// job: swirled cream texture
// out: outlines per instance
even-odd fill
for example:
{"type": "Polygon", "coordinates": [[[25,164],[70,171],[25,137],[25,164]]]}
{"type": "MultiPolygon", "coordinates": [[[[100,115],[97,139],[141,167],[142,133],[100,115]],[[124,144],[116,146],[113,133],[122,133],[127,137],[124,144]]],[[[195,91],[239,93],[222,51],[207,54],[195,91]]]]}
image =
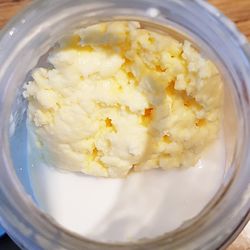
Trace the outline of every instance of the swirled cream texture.
{"type": "Polygon", "coordinates": [[[223,86],[221,78],[214,64],[196,51],[188,41],[182,43],[167,35],[157,33],[141,28],[139,22],[111,22],[99,24],[77,31],[74,35],[59,42],[59,46],[52,51],[47,61],[54,67],[46,68],[37,68],[32,72],[33,80],[26,84],[24,94],[29,103],[28,112],[31,123],[46,161],[56,167],[73,171],[80,171],[90,175],[109,177],[123,177],[133,170],[138,171],[155,168],[172,168],[195,165],[205,147],[216,138],[220,125],[223,94],[223,86]]]}

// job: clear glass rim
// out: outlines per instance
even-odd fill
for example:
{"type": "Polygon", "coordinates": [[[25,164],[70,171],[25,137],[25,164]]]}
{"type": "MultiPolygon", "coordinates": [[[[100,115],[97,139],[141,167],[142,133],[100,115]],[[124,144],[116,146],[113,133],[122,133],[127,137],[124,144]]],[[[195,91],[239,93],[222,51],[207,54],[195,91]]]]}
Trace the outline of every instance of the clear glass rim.
{"type": "MultiPolygon", "coordinates": [[[[235,43],[234,46],[238,46],[242,53],[241,57],[245,59],[244,63],[246,64],[244,68],[245,70],[249,69],[249,58],[246,53],[247,41],[242,34],[238,32],[234,25],[218,11],[208,4],[202,1],[193,1],[191,5],[195,6],[215,20],[221,25],[221,29],[224,29],[223,32],[226,32],[228,36],[230,36],[235,43]]],[[[84,239],[85,244],[93,244],[97,247],[98,246],[104,248],[104,246],[111,248],[118,249],[117,247],[131,247],[128,249],[136,249],[136,247],[145,247],[144,249],[150,248],[155,243],[157,244],[162,237],[143,242],[136,243],[131,245],[131,243],[127,244],[117,244],[119,245],[112,244],[100,243],[88,240],[78,236],[75,234],[64,229],[66,235],[74,239],[78,239],[78,241],[82,241],[84,239]],[[134,248],[130,248],[133,246],[134,248]]],[[[36,212],[38,217],[43,220],[50,224],[50,226],[54,227],[58,230],[63,230],[57,223],[53,223],[46,215],[37,210],[33,203],[25,195],[20,185],[20,183],[18,184],[17,178],[14,178],[15,182],[11,183],[14,185],[18,195],[26,203],[25,207],[29,206],[29,211],[36,212]]],[[[4,34],[9,33],[16,27],[20,25],[20,21],[24,20],[25,13],[29,13],[40,6],[42,4],[37,1],[33,3],[27,10],[22,13],[3,30],[3,34],[0,38],[0,63],[1,61],[1,44],[4,39],[4,34]]],[[[9,154],[8,149],[3,147],[2,152],[5,156],[1,163],[2,164],[6,164],[10,166],[11,162],[7,159],[9,154]]],[[[242,129],[245,131],[245,135],[249,135],[249,126],[245,123],[242,129]]],[[[0,137],[3,139],[3,142],[6,146],[8,143],[7,133],[6,133],[0,137]]],[[[9,176],[13,176],[12,169],[6,167],[6,172],[9,176]]],[[[246,114],[247,110],[242,109],[243,117],[245,117],[245,121],[247,121],[247,116],[246,114]]],[[[8,192],[8,187],[1,186],[1,188],[5,194],[8,192]]],[[[175,4],[185,5],[186,1],[182,0],[175,4]]],[[[139,3],[143,2],[150,6],[150,3],[147,1],[132,1],[139,3]]],[[[2,218],[3,223],[8,229],[8,225],[4,222],[4,218],[2,218]]],[[[157,16],[152,17],[157,21],[162,21],[162,19],[157,20],[157,16]]],[[[5,131],[9,130],[8,129],[8,124],[6,123],[5,131]]],[[[44,2],[42,5],[48,3],[49,5],[49,1],[43,1],[44,2]]],[[[161,3],[156,0],[156,6],[161,3]]],[[[92,246],[88,245],[89,249],[94,249],[92,246]]],[[[249,200],[248,203],[248,211],[245,213],[249,213],[249,200]]],[[[1,73],[4,73],[0,71],[0,84],[1,82],[1,73]]],[[[227,189],[231,184],[233,180],[229,183],[227,189]]],[[[0,117],[2,117],[3,110],[1,112],[0,117]]],[[[112,2],[120,2],[118,1],[109,1],[112,2]]],[[[71,2],[67,0],[63,2],[71,2]]],[[[55,1],[56,3],[61,2],[59,1],[55,1]]],[[[212,205],[217,206],[217,203],[212,205]]],[[[244,145],[247,145],[245,141],[244,145]]],[[[145,16],[142,17],[146,18],[145,16]]]]}

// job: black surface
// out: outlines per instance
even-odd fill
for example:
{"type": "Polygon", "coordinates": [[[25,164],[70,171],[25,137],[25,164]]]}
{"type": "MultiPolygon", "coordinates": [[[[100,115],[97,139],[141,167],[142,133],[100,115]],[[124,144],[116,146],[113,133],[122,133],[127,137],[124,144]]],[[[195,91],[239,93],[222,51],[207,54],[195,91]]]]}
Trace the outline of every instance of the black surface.
{"type": "Polygon", "coordinates": [[[18,247],[17,247],[15,243],[5,234],[5,235],[0,238],[0,250],[22,250],[18,247]]]}

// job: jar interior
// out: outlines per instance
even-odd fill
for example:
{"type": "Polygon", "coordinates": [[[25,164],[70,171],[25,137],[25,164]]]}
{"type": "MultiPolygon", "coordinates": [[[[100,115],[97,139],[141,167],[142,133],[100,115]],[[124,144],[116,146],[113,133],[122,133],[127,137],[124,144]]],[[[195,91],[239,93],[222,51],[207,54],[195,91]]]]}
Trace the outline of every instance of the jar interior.
{"type": "MultiPolygon", "coordinates": [[[[14,170],[26,193],[38,207],[38,202],[34,193],[30,178],[28,145],[27,116],[27,102],[22,96],[23,86],[30,78],[30,72],[34,67],[41,66],[46,66],[46,58],[50,49],[54,46],[58,39],[65,36],[65,34],[70,34],[74,30],[86,25],[78,22],[76,26],[74,22],[64,26],[63,30],[56,30],[55,35],[51,36],[43,35],[40,40],[36,41],[36,45],[25,49],[30,50],[26,59],[27,63],[20,64],[16,71],[18,75],[15,79],[13,85],[18,86],[12,107],[12,113],[10,117],[9,128],[9,143],[14,170]]],[[[139,20],[144,28],[157,32],[170,35],[180,41],[188,40],[206,57],[210,58],[216,65],[220,71],[223,78],[224,88],[223,125],[222,123],[225,143],[226,157],[225,170],[223,180],[219,189],[214,197],[206,207],[198,214],[193,218],[187,221],[176,230],[170,233],[176,233],[190,227],[208,211],[213,208],[214,204],[218,202],[226,187],[232,180],[236,171],[232,165],[234,158],[236,147],[236,139],[241,135],[238,127],[239,113],[237,110],[237,99],[235,95],[231,76],[228,70],[215,52],[210,49],[208,44],[194,36],[177,29],[179,28],[170,25],[166,26],[143,20],[139,20]]]]}

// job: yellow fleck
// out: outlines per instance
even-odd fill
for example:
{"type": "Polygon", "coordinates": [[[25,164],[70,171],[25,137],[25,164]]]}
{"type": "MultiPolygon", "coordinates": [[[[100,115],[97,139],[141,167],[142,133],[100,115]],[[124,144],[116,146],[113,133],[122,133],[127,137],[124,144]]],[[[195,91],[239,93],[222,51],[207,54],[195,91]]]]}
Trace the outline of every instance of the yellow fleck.
{"type": "Polygon", "coordinates": [[[155,41],[155,38],[153,37],[149,37],[148,40],[152,45],[155,41]]]}
{"type": "Polygon", "coordinates": [[[167,94],[171,96],[175,95],[176,91],[174,87],[175,83],[174,81],[171,81],[169,85],[167,86],[166,90],[167,94]]]}
{"type": "Polygon", "coordinates": [[[94,147],[91,154],[89,155],[88,160],[90,162],[96,160],[96,159],[98,156],[99,152],[97,148],[95,147],[94,147]]]}
{"type": "Polygon", "coordinates": [[[167,143],[171,143],[171,140],[169,135],[164,135],[163,137],[163,141],[167,143]]]}
{"type": "Polygon", "coordinates": [[[96,147],[95,146],[92,152],[93,159],[94,158],[96,158],[98,154],[98,151],[96,147]]]}

